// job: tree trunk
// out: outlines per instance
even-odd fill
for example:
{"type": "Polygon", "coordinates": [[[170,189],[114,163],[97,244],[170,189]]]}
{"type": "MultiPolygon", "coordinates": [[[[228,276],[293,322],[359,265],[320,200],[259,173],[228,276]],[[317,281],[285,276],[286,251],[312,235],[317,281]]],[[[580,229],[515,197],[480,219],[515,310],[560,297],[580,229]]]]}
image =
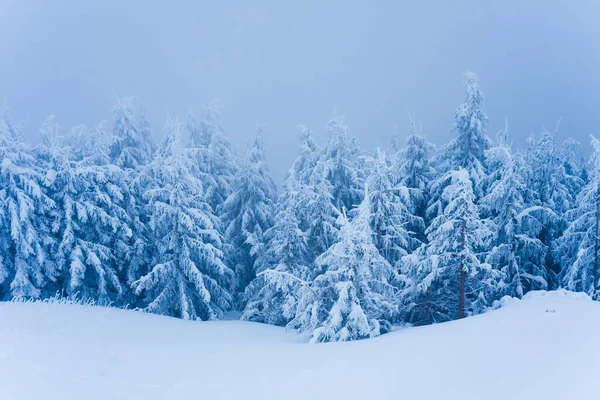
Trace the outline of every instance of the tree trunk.
{"type": "Polygon", "coordinates": [[[599,240],[600,218],[600,190],[597,194],[596,199],[595,227],[594,261],[593,276],[592,275],[593,280],[592,285],[595,291],[598,287],[598,279],[599,249],[600,245],[599,240]]]}
{"type": "Polygon", "coordinates": [[[431,323],[431,310],[430,297],[430,293],[429,288],[426,292],[426,321],[427,325],[430,325],[431,323]]]}
{"type": "Polygon", "coordinates": [[[466,222],[463,218],[462,225],[462,247],[463,255],[460,262],[459,266],[460,270],[459,283],[459,293],[458,310],[458,314],[457,318],[461,320],[464,316],[465,292],[465,277],[464,264],[465,262],[464,257],[464,253],[466,245],[466,222]]]}

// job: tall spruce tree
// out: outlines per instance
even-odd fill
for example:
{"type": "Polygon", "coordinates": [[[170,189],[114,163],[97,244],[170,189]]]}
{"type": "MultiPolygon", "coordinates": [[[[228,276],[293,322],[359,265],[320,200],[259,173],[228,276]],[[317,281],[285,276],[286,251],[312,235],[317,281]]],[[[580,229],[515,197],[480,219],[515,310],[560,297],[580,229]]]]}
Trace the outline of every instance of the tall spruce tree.
{"type": "Polygon", "coordinates": [[[366,193],[369,197],[370,211],[370,226],[373,233],[373,240],[374,244],[387,261],[395,267],[401,258],[414,250],[419,245],[419,241],[414,237],[415,233],[408,230],[407,224],[418,225],[419,223],[409,210],[408,204],[409,200],[408,191],[394,186],[392,172],[385,153],[378,149],[375,158],[371,160],[370,174],[366,181],[366,193]]]}
{"type": "Polygon", "coordinates": [[[593,299],[600,300],[600,278],[599,274],[600,262],[600,141],[592,136],[591,143],[594,150],[590,160],[590,177],[589,182],[578,195],[576,201],[576,206],[566,214],[568,225],[563,235],[558,239],[555,249],[555,256],[565,268],[561,279],[565,287],[570,290],[587,292],[593,299]]]}
{"type": "Polygon", "coordinates": [[[541,225],[535,218],[535,213],[528,213],[523,196],[525,185],[524,162],[519,156],[512,153],[508,139],[507,128],[499,132],[497,144],[486,151],[487,166],[491,172],[488,178],[488,189],[486,195],[481,201],[482,210],[492,221],[492,236],[490,242],[490,250],[487,255],[486,261],[495,269],[503,273],[504,281],[497,296],[505,295],[522,297],[525,292],[534,289],[547,289],[547,284],[544,263],[547,251],[547,247],[536,237],[541,225]]]}
{"type": "Polygon", "coordinates": [[[329,137],[329,141],[323,152],[323,160],[328,166],[327,178],[331,184],[334,204],[338,210],[346,209],[350,210],[358,205],[362,199],[363,193],[364,179],[363,172],[360,168],[360,149],[355,139],[350,137],[344,116],[333,114],[327,125],[327,133],[329,137]]]}
{"type": "Polygon", "coordinates": [[[242,161],[232,183],[232,192],[223,204],[223,219],[226,225],[225,236],[228,247],[227,251],[229,264],[236,272],[235,290],[242,294],[246,287],[256,276],[255,264],[257,256],[263,251],[265,242],[264,234],[273,224],[273,206],[276,199],[276,187],[271,177],[265,160],[262,133],[262,127],[258,127],[248,152],[242,161]]]}
{"type": "Polygon", "coordinates": [[[99,143],[104,140],[95,136],[103,132],[98,130],[89,131],[83,127],[79,126],[69,132],[64,142],[55,140],[44,131],[42,143],[37,147],[37,153],[47,159],[46,178],[49,194],[56,203],[56,210],[54,214],[53,229],[57,242],[54,257],[62,274],[62,289],[65,294],[107,303],[125,304],[130,302],[124,272],[125,264],[122,260],[128,256],[128,244],[133,232],[129,227],[129,216],[122,207],[124,196],[123,190],[119,185],[119,169],[108,164],[108,159],[101,149],[78,144],[71,136],[79,137],[87,135],[89,143],[99,143]]]}
{"type": "Polygon", "coordinates": [[[465,72],[465,86],[464,101],[455,112],[453,130],[457,133],[457,137],[450,142],[443,151],[442,159],[445,171],[463,168],[467,171],[473,183],[476,198],[480,196],[483,182],[487,173],[485,163],[485,150],[489,148],[491,142],[486,133],[486,126],[489,120],[483,109],[484,98],[480,89],[477,75],[472,72],[465,72]]]}
{"type": "Polygon", "coordinates": [[[114,182],[124,189],[123,208],[128,215],[133,234],[128,244],[127,255],[123,257],[126,264],[127,284],[131,285],[137,279],[148,271],[153,245],[149,225],[149,207],[143,195],[152,183],[151,174],[146,170],[154,155],[155,146],[152,139],[148,125],[142,113],[136,105],[134,98],[129,97],[118,100],[117,104],[112,108],[112,125],[111,138],[109,144],[109,155],[111,163],[120,169],[114,172],[119,182],[114,182]]]}
{"type": "Polygon", "coordinates": [[[284,183],[284,191],[279,199],[275,216],[275,224],[265,234],[266,243],[264,252],[257,259],[257,269],[258,275],[245,290],[246,304],[242,319],[250,320],[278,325],[285,325],[292,319],[295,314],[297,299],[298,286],[303,280],[310,279],[312,275],[310,251],[308,247],[308,236],[301,225],[305,217],[302,213],[305,209],[304,205],[308,197],[305,190],[306,186],[299,182],[291,173],[284,183]]]}
{"type": "Polygon", "coordinates": [[[0,282],[1,298],[6,299],[11,297],[28,298],[40,298],[47,284],[57,281],[59,273],[52,258],[51,249],[54,241],[48,216],[52,213],[55,204],[47,195],[43,186],[43,176],[30,147],[25,144],[22,137],[22,127],[14,123],[5,109],[0,121],[0,245],[2,251],[0,258],[0,282]]]}
{"type": "Polygon", "coordinates": [[[391,321],[397,311],[396,290],[392,283],[395,278],[393,268],[379,253],[373,242],[370,226],[370,198],[365,194],[364,199],[359,206],[355,218],[349,222],[345,215],[340,216],[340,229],[337,242],[316,260],[322,271],[313,281],[302,285],[295,318],[287,325],[291,328],[312,334],[311,342],[346,341],[376,336],[389,330],[391,321]]]}
{"type": "Polygon", "coordinates": [[[190,114],[187,125],[190,138],[189,146],[192,150],[195,161],[193,170],[195,175],[203,181],[208,202],[218,215],[223,203],[230,193],[232,181],[236,172],[235,157],[230,143],[226,136],[221,120],[221,102],[215,98],[205,107],[202,118],[199,122],[190,114]]]}
{"type": "Polygon", "coordinates": [[[573,203],[572,196],[566,183],[566,176],[564,150],[558,140],[558,134],[544,130],[538,140],[530,138],[525,156],[528,166],[526,199],[529,207],[528,214],[538,220],[542,225],[536,236],[548,249],[546,258],[544,262],[545,274],[549,289],[555,289],[559,284],[559,276],[561,272],[561,267],[558,261],[554,256],[556,252],[554,248],[556,240],[565,228],[565,213],[571,208],[573,203]]]}
{"type": "Polygon", "coordinates": [[[150,272],[133,283],[137,295],[144,295],[146,302],[145,309],[151,312],[179,317],[185,319],[195,319],[208,320],[219,318],[232,307],[232,297],[228,290],[233,273],[225,264],[222,248],[222,238],[217,227],[218,221],[204,198],[203,183],[191,174],[192,162],[188,152],[183,148],[179,121],[168,119],[165,129],[165,137],[158,155],[150,167],[156,184],[143,195],[148,199],[152,212],[150,222],[152,237],[156,247],[156,251],[150,272]]]}
{"type": "Polygon", "coordinates": [[[411,321],[418,324],[445,321],[463,317],[470,314],[481,312],[489,303],[501,276],[488,265],[479,259],[478,250],[484,247],[490,235],[489,229],[479,217],[469,173],[464,169],[449,172],[443,179],[448,182],[441,195],[445,205],[443,212],[433,220],[427,231],[428,243],[404,259],[404,278],[407,284],[403,294],[412,312],[411,321]]]}
{"type": "Polygon", "coordinates": [[[393,172],[396,178],[396,183],[400,189],[404,191],[407,198],[407,206],[412,217],[406,221],[406,226],[409,231],[414,232],[415,238],[422,242],[426,241],[425,231],[427,223],[426,212],[428,204],[430,200],[429,187],[430,183],[436,176],[436,171],[431,164],[430,160],[436,147],[426,139],[422,134],[418,132],[415,122],[411,119],[410,124],[409,135],[407,139],[405,148],[395,157],[396,162],[392,164],[393,172]]]}

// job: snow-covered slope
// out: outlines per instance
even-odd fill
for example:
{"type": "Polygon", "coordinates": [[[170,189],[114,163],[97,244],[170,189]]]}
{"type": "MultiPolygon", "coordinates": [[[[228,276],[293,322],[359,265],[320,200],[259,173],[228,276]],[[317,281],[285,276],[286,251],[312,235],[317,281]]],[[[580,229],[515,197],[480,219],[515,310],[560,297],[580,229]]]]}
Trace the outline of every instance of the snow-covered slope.
{"type": "Polygon", "coordinates": [[[306,344],[293,334],[277,327],[238,321],[192,322],[123,310],[69,305],[0,303],[0,398],[13,400],[26,399],[62,400],[75,399],[250,399],[437,399],[515,400],[520,399],[599,399],[600,391],[597,381],[600,374],[600,305],[583,295],[558,291],[530,293],[524,300],[506,300],[502,308],[480,316],[433,326],[402,329],[375,339],[355,342],[312,345],[306,344]]]}

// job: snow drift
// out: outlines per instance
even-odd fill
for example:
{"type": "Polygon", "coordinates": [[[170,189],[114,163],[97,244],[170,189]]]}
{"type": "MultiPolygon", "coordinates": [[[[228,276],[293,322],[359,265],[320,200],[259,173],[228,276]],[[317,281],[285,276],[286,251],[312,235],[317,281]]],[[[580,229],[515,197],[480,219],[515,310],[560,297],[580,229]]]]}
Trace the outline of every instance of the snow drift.
{"type": "Polygon", "coordinates": [[[0,391],[3,399],[260,399],[487,399],[598,399],[597,378],[600,372],[600,303],[593,302],[585,295],[561,290],[553,292],[531,292],[521,300],[505,298],[499,302],[499,309],[467,319],[431,326],[401,329],[374,339],[345,343],[306,345],[305,339],[277,327],[241,321],[194,322],[129,311],[107,308],[35,303],[0,303],[0,391]]]}

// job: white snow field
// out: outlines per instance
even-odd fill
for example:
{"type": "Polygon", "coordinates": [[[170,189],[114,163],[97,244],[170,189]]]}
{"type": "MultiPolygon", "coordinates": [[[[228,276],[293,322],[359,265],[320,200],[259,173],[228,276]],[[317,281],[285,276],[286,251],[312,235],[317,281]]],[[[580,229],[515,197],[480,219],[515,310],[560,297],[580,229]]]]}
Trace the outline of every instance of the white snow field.
{"type": "Polygon", "coordinates": [[[239,321],[193,322],[117,309],[41,303],[0,303],[0,397],[4,400],[35,399],[53,400],[84,399],[210,399],[329,399],[434,399],[439,400],[600,399],[600,353],[600,303],[592,302],[587,296],[561,290],[554,292],[533,292],[521,300],[507,299],[501,309],[463,320],[431,326],[401,329],[374,339],[347,343],[307,344],[295,334],[276,327],[239,321]]]}

